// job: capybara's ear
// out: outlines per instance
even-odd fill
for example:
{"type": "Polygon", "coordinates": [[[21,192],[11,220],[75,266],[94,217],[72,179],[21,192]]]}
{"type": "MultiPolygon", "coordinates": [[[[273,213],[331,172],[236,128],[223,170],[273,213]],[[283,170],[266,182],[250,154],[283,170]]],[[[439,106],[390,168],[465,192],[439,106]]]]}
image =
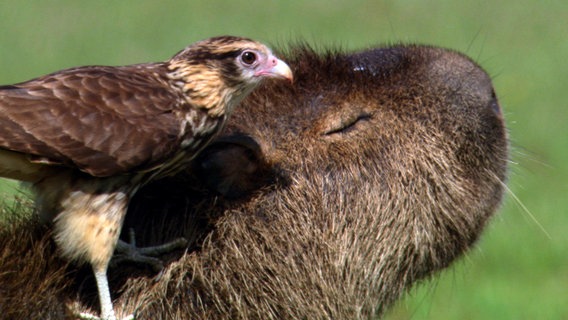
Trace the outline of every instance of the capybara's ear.
{"type": "Polygon", "coordinates": [[[264,160],[259,144],[254,139],[247,135],[236,134],[229,136],[225,136],[215,141],[200,154],[196,160],[193,168],[195,173],[207,187],[228,198],[238,198],[248,194],[262,185],[263,181],[259,180],[259,172],[265,167],[264,160]]]}

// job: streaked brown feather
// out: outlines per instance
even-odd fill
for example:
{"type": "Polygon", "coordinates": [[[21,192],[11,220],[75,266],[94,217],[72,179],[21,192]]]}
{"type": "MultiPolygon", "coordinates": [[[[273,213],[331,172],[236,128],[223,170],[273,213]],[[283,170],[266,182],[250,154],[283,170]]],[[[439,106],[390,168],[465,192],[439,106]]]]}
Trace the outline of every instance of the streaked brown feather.
{"type": "Polygon", "coordinates": [[[181,126],[180,120],[173,111],[182,101],[168,85],[164,68],[160,63],[119,67],[92,66],[69,69],[11,86],[0,87],[0,147],[19,152],[35,155],[53,162],[75,166],[94,176],[107,176],[138,169],[142,170],[168,157],[179,142],[181,126]]]}

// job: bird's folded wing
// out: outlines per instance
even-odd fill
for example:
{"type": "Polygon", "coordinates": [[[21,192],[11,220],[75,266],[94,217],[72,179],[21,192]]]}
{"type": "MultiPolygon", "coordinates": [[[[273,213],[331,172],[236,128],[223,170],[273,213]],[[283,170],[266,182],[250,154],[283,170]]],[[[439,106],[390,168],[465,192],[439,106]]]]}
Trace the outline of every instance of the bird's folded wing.
{"type": "Polygon", "coordinates": [[[179,139],[180,121],[172,111],[179,99],[160,77],[161,68],[153,65],[140,65],[123,67],[84,67],[66,70],[16,85],[0,87],[0,147],[25,154],[38,161],[73,166],[95,176],[108,176],[155,165],[170,153],[179,139]]]}

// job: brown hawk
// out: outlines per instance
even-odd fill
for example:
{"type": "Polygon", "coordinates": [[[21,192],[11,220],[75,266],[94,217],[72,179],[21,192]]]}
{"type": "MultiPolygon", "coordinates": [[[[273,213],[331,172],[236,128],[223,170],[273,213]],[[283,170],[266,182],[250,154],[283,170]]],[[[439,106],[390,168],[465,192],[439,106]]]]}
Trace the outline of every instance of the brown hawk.
{"type": "Polygon", "coordinates": [[[87,66],[67,69],[14,85],[0,86],[0,176],[30,182],[37,196],[36,204],[42,218],[54,220],[54,237],[63,254],[68,258],[88,261],[92,266],[98,287],[102,319],[115,319],[106,273],[109,261],[115,248],[129,200],[140,186],[153,179],[173,174],[181,170],[221,129],[234,108],[265,77],[276,77],[292,80],[291,70],[284,62],[276,58],[265,45],[245,38],[225,36],[204,40],[189,46],[165,62],[114,67],[108,66],[87,66]]]}

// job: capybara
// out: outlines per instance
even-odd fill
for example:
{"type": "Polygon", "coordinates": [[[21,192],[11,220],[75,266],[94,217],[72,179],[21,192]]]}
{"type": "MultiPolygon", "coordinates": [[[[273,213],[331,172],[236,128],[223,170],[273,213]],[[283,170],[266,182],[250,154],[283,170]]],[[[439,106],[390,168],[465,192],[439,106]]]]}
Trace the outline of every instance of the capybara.
{"type": "MultiPolygon", "coordinates": [[[[471,248],[500,204],[507,172],[508,142],[502,114],[489,76],[474,62],[458,52],[433,47],[406,45],[370,49],[352,53],[331,50],[319,52],[298,44],[285,55],[295,75],[294,84],[266,83],[243,102],[247,106],[238,108],[221,136],[206,148],[183,174],[149,184],[132,200],[122,237],[132,228],[138,246],[157,245],[183,236],[189,241],[186,247],[159,257],[165,267],[161,271],[124,261],[115,263],[110,273],[115,309],[122,315],[136,313],[136,319],[340,319],[377,318],[414,283],[448,266],[471,248]]],[[[85,267],[71,265],[60,259],[49,235],[49,226],[41,226],[32,218],[15,218],[0,233],[0,308],[2,318],[57,319],[74,316],[80,311],[98,312],[94,281],[85,267]]]]}

